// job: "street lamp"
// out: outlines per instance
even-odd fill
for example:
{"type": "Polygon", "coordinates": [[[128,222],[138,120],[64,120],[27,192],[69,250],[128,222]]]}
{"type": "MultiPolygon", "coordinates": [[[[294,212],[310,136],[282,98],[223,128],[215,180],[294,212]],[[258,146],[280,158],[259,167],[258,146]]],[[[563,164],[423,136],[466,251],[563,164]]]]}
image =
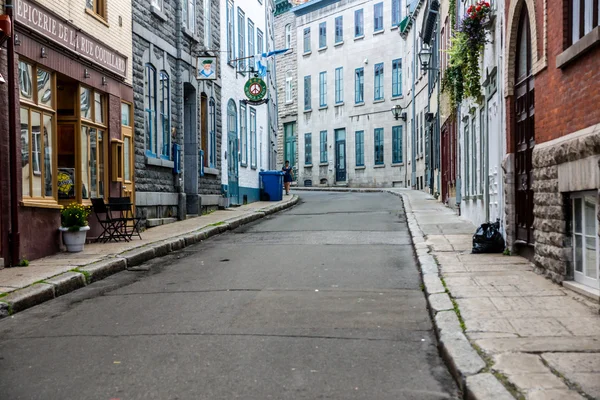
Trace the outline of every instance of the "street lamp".
{"type": "Polygon", "coordinates": [[[395,119],[396,120],[401,119],[404,121],[406,121],[406,113],[402,113],[402,107],[398,104],[392,108],[391,111],[395,119]]]}
{"type": "Polygon", "coordinates": [[[424,70],[431,69],[427,66],[429,66],[431,59],[431,58],[433,54],[431,48],[428,46],[423,46],[420,52],[419,53],[419,57],[421,64],[421,65],[424,70]]]}

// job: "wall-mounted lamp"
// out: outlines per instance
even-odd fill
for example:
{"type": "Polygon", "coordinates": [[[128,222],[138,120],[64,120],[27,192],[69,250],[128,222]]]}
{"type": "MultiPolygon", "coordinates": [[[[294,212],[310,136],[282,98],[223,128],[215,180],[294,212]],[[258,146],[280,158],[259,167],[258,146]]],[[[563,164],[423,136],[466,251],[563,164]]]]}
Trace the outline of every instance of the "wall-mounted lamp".
{"type": "Polygon", "coordinates": [[[21,41],[19,36],[20,35],[16,34],[14,36],[14,44],[15,46],[19,46],[21,45],[21,41]]]}
{"type": "Polygon", "coordinates": [[[432,48],[424,44],[421,50],[418,55],[420,60],[422,69],[425,70],[432,70],[439,71],[439,68],[429,67],[433,54],[432,48]]]}
{"type": "Polygon", "coordinates": [[[107,81],[106,77],[102,77],[102,85],[105,86],[107,85],[107,81]]]}
{"type": "Polygon", "coordinates": [[[41,58],[47,58],[48,55],[47,54],[45,47],[41,47],[41,58]]]}
{"type": "Polygon", "coordinates": [[[90,74],[87,68],[85,68],[84,71],[84,78],[90,78],[90,74]]]}
{"type": "Polygon", "coordinates": [[[399,105],[395,105],[391,110],[391,111],[393,115],[396,120],[401,119],[405,122],[406,122],[407,114],[404,112],[402,112],[402,107],[399,105]]]}

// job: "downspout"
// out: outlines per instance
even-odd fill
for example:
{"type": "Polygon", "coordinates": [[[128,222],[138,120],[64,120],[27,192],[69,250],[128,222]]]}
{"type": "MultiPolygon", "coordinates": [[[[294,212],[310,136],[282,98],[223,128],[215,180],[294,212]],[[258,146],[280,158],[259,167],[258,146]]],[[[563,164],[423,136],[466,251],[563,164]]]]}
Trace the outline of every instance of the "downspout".
{"type": "Polygon", "coordinates": [[[411,17],[413,21],[415,26],[412,27],[413,31],[413,62],[412,85],[412,109],[411,132],[412,137],[411,148],[411,154],[412,162],[411,169],[412,173],[411,178],[411,186],[417,188],[418,188],[415,182],[416,178],[416,150],[415,146],[416,140],[415,124],[416,114],[416,103],[415,105],[416,98],[415,94],[416,86],[415,82],[416,78],[416,61],[417,56],[416,41],[416,20],[413,13],[411,17]]]}
{"type": "MultiPolygon", "coordinates": [[[[11,216],[10,251],[12,266],[17,266],[20,261],[20,242],[19,219],[19,211],[18,204],[19,200],[18,185],[18,171],[17,164],[18,156],[17,151],[16,128],[15,64],[14,43],[14,35],[10,36],[7,41],[7,60],[8,100],[9,140],[10,185],[10,201],[9,208],[11,216]]],[[[7,0],[5,5],[6,13],[12,22],[14,17],[12,0],[7,0]]]]}

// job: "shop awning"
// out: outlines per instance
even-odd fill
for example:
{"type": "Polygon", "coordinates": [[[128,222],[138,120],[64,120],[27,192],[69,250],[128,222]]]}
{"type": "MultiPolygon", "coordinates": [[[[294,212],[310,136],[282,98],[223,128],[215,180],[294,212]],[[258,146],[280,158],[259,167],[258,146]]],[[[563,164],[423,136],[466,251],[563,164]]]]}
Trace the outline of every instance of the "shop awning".
{"type": "Polygon", "coordinates": [[[409,16],[407,16],[400,22],[399,27],[400,33],[403,34],[407,31],[411,24],[411,17],[409,16]]]}
{"type": "Polygon", "coordinates": [[[2,45],[7,37],[10,37],[12,33],[10,16],[4,15],[0,15],[0,45],[2,45]]]}

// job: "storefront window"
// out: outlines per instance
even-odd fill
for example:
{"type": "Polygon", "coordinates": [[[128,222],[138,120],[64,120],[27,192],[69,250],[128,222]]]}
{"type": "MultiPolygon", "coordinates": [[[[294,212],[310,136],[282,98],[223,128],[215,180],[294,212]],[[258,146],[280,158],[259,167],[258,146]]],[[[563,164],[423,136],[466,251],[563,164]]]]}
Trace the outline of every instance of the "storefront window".
{"type": "Polygon", "coordinates": [[[105,106],[101,94],[97,92],[94,93],[95,109],[95,122],[97,123],[104,124],[105,122],[105,106]]]}
{"type": "Polygon", "coordinates": [[[104,197],[105,191],[105,175],[104,171],[105,153],[105,143],[104,139],[105,135],[106,113],[106,96],[89,88],[80,87],[81,99],[81,117],[90,121],[82,121],[81,127],[80,144],[80,157],[81,163],[80,167],[81,185],[81,193],[82,199],[99,198],[104,197]]]}
{"type": "Polygon", "coordinates": [[[85,87],[81,87],[80,94],[80,106],[81,118],[91,120],[92,118],[91,92],[91,90],[85,87]]]}
{"type": "Polygon", "coordinates": [[[22,197],[25,202],[38,202],[55,201],[53,181],[54,164],[52,149],[54,145],[54,117],[52,92],[53,82],[53,76],[50,72],[46,71],[24,61],[19,61],[18,73],[19,77],[19,90],[21,103],[20,112],[22,182],[22,197]],[[37,77],[35,91],[33,87],[33,76],[37,77]]]}

